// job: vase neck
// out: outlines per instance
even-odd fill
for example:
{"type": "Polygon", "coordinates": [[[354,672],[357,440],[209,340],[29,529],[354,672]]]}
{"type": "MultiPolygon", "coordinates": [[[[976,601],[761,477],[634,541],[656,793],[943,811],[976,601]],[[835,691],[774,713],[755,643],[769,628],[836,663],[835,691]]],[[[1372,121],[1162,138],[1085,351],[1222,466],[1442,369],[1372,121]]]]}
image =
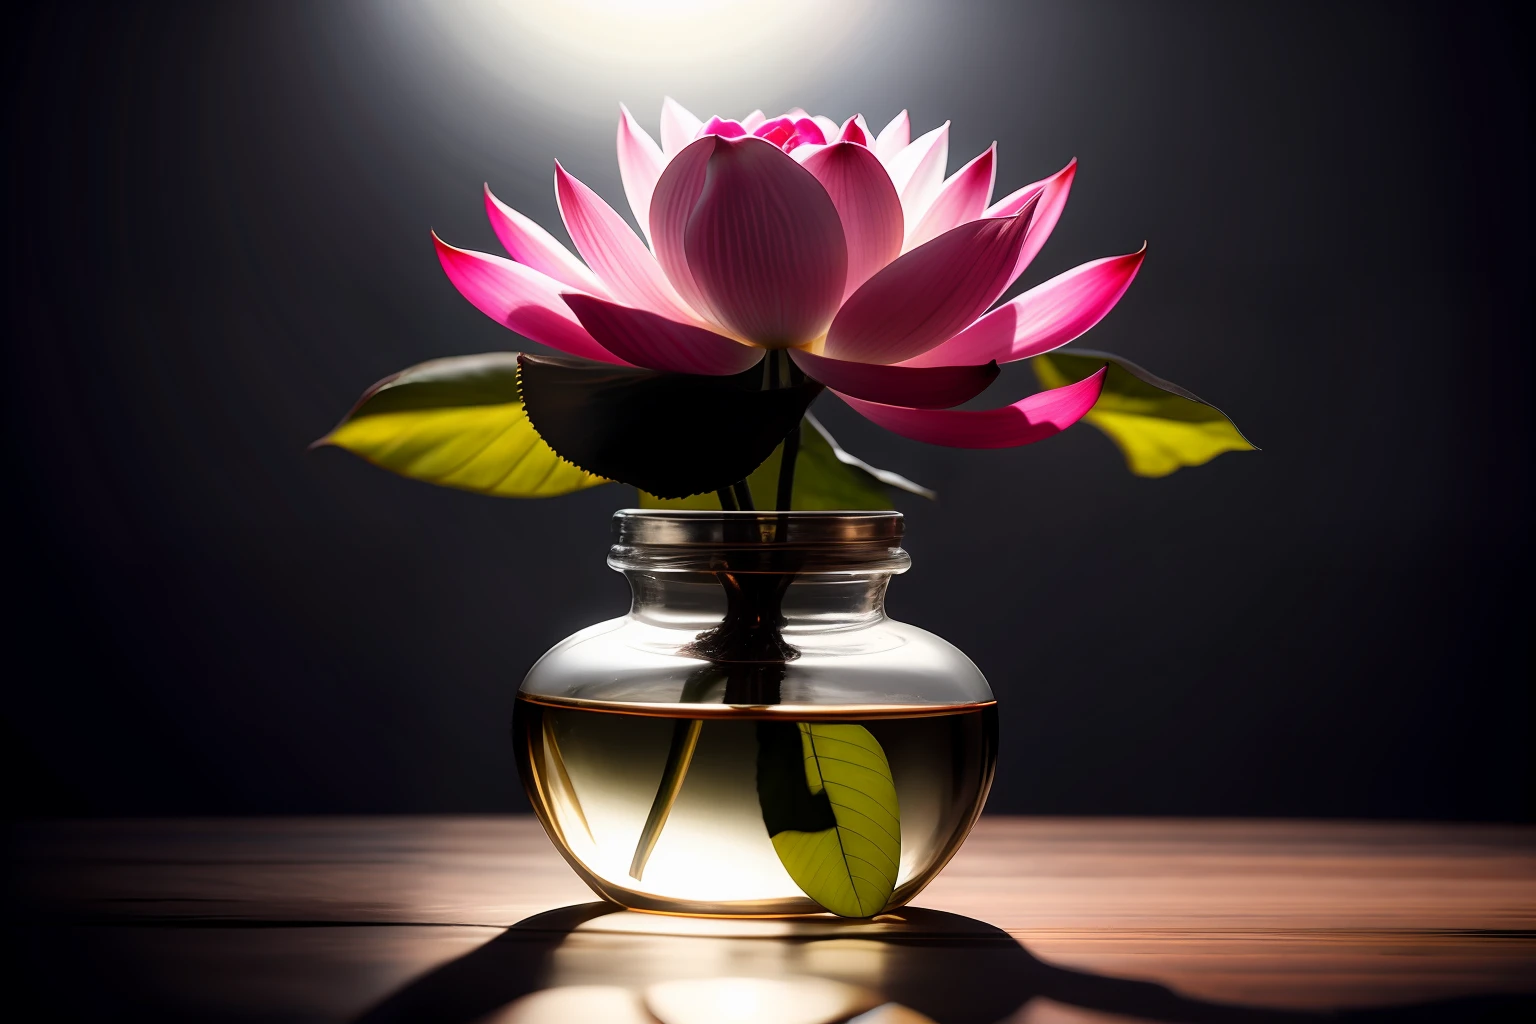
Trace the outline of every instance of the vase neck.
{"type": "Polygon", "coordinates": [[[901,545],[904,518],[895,512],[732,512],[628,510],[617,513],[608,564],[627,575],[634,595],[632,615],[653,623],[681,629],[714,630],[688,653],[714,660],[757,661],[792,660],[794,633],[857,627],[884,618],[884,595],[891,576],[907,569],[911,562],[901,545]],[[789,646],[776,639],[781,632],[789,646]]]}
{"type": "Polygon", "coordinates": [[[779,615],[777,627],[790,637],[797,633],[856,628],[877,622],[885,617],[884,597],[892,574],[888,572],[825,574],[744,574],[684,572],[654,572],[628,569],[625,574],[632,591],[631,615],[653,624],[674,629],[705,630],[722,622],[729,615],[750,617],[779,615]]]}

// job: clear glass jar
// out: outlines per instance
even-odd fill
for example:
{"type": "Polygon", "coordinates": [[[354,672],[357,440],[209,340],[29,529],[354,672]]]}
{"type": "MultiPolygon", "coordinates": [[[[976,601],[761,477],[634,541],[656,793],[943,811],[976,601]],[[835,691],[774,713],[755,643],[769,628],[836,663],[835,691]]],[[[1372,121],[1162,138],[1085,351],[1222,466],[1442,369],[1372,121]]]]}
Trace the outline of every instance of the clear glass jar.
{"type": "Polygon", "coordinates": [[[556,645],[533,666],[519,690],[514,719],[519,769],[530,800],[555,845],[600,896],[637,910],[720,916],[776,916],[822,913],[866,918],[909,902],[954,854],[981,810],[994,773],[997,739],[995,700],[983,675],[961,651],[931,633],[887,617],[883,602],[890,578],[911,564],[900,544],[904,520],[895,512],[714,512],[625,510],[617,513],[609,564],[626,575],[634,596],[629,614],[584,629],[556,645]]]}

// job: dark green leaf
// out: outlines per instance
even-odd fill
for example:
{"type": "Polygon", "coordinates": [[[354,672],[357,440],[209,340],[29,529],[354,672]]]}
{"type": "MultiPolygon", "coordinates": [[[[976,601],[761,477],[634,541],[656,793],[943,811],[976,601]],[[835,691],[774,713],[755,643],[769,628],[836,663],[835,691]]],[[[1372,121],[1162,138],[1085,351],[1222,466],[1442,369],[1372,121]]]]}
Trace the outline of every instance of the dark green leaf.
{"type": "Polygon", "coordinates": [[[565,459],[591,473],[630,484],[661,497],[678,498],[719,489],[745,477],[760,465],[796,424],[822,386],[809,381],[792,388],[761,391],[762,369],[726,377],[673,374],[602,364],[574,358],[523,354],[519,359],[521,392],[529,417],[541,437],[565,459]]]}
{"type": "MultiPolygon", "coordinates": [[[[791,508],[798,510],[864,510],[892,508],[888,487],[931,498],[935,497],[934,492],[890,471],[875,468],[843,450],[813,415],[807,413],[802,421],[800,450],[797,458],[791,508]]],[[[775,495],[783,448],[782,444],[746,479],[761,508],[771,504],[775,495]]],[[[639,500],[640,508],[663,508],[720,509],[716,494],[709,493],[681,499],[661,499],[642,491],[639,500]]]]}

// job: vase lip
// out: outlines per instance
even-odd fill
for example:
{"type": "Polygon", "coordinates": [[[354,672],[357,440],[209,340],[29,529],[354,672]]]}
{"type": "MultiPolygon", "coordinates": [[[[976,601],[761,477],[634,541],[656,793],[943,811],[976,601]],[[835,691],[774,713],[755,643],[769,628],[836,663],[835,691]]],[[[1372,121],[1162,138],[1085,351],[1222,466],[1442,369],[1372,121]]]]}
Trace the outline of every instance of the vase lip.
{"type": "MultiPolygon", "coordinates": [[[[666,565],[675,568],[707,567],[732,552],[762,556],[779,553],[795,556],[799,571],[901,571],[911,563],[901,547],[905,517],[897,511],[731,511],[652,509],[623,509],[613,517],[613,545],[609,561],[616,569],[666,565]]],[[[755,571],[773,571],[767,563],[755,571]]]]}

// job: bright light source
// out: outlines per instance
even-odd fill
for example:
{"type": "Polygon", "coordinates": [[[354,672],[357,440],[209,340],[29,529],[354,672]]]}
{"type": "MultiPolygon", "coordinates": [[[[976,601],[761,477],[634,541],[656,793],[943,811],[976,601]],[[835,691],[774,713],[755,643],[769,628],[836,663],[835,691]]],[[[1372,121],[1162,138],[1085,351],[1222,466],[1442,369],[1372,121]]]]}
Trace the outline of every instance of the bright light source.
{"type": "Polygon", "coordinates": [[[648,106],[666,92],[694,102],[762,96],[735,114],[788,97],[851,46],[866,47],[883,19],[871,17],[877,0],[608,0],[461,0],[392,8],[403,28],[419,39],[423,34],[447,42],[461,59],[468,58],[476,74],[487,74],[541,102],[572,113],[610,118],[619,99],[648,106]]]}

